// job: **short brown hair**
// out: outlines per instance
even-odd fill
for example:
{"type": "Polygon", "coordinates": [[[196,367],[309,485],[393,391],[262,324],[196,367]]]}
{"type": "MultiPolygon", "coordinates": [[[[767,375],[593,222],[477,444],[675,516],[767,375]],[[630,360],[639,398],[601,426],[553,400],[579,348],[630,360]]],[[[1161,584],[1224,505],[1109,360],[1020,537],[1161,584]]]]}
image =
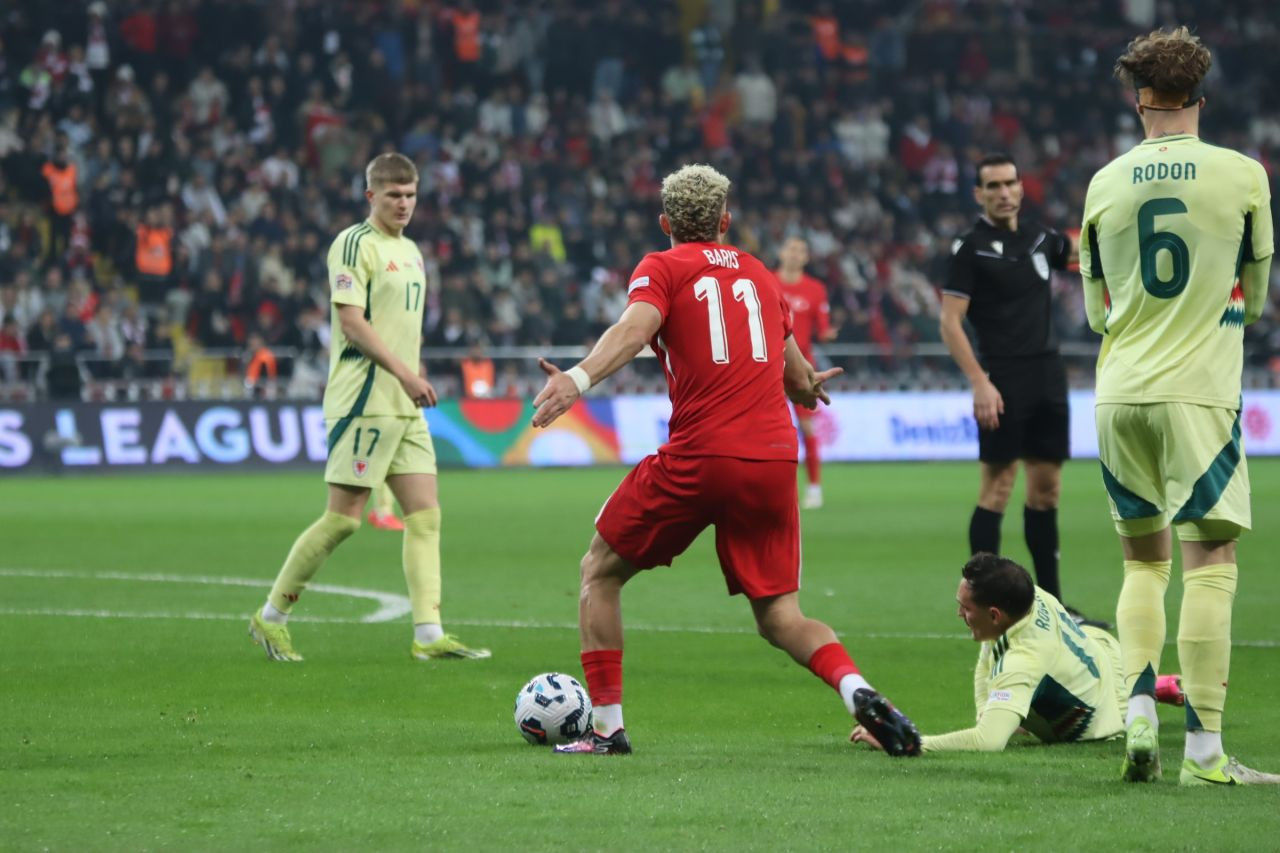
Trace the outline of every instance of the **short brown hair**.
{"type": "Polygon", "coordinates": [[[366,168],[366,185],[371,190],[375,190],[384,185],[416,184],[420,178],[413,162],[403,154],[391,152],[381,154],[370,161],[366,168]]]}
{"type": "Polygon", "coordinates": [[[997,607],[1014,620],[1020,619],[1030,611],[1035,597],[1034,583],[1026,569],[1012,560],[987,552],[979,552],[971,557],[962,568],[962,576],[967,582],[974,602],[981,607],[997,607]]]}
{"type": "Polygon", "coordinates": [[[1114,71],[1116,77],[1136,89],[1151,88],[1160,100],[1176,99],[1183,102],[1196,92],[1212,63],[1211,53],[1185,25],[1171,29],[1160,29],[1134,39],[1128,44],[1126,52],[1117,59],[1114,71]]]}
{"type": "Polygon", "coordinates": [[[720,222],[731,183],[729,179],[709,165],[687,165],[666,177],[662,183],[661,192],[662,206],[670,224],[672,234],[679,242],[713,242],[718,239],[720,222]]]}

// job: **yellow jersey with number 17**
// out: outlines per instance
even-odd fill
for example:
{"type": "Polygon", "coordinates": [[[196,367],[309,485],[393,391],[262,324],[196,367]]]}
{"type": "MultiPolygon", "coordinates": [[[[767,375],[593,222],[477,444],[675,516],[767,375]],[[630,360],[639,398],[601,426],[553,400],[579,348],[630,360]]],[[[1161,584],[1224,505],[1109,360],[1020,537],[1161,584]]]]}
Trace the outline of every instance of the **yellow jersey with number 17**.
{"type": "Polygon", "coordinates": [[[1109,299],[1097,374],[1097,403],[1180,402],[1235,409],[1239,407],[1243,361],[1244,294],[1238,281],[1242,264],[1274,253],[1267,175],[1259,163],[1237,152],[1205,143],[1188,134],[1148,139],[1102,168],[1089,184],[1081,233],[1080,266],[1086,288],[1104,286],[1109,299]]]}
{"type": "Polygon", "coordinates": [[[419,364],[424,303],[426,299],[424,265],[418,247],[408,238],[383,233],[370,219],[342,231],[331,245],[327,262],[332,305],[331,314],[330,372],[324,396],[324,415],[327,420],[365,416],[415,416],[420,414],[395,377],[368,358],[342,333],[337,306],[358,305],[382,342],[404,363],[415,370],[419,364]]]}

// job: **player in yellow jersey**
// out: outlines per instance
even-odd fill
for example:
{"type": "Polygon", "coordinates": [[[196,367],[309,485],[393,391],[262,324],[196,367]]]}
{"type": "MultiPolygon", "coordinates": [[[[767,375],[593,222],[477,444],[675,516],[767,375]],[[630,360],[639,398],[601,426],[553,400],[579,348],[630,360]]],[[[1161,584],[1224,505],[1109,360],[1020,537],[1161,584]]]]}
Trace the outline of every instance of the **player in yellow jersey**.
{"type": "Polygon", "coordinates": [[[328,500],[325,513],[297,538],[263,607],[250,619],[250,634],[272,660],[299,661],[303,658],[294,650],[286,623],[293,604],[330,553],[357,529],[371,488],[387,483],[404,511],[403,565],[413,613],[414,637],[410,653],[417,659],[490,657],[488,649],[470,649],[441,629],[440,522],[435,452],[420,409],[437,403],[436,391],[422,374],[420,356],[425,281],[422,257],[415,244],[402,234],[415,209],[418,175],[411,159],[391,152],[372,159],[366,170],[369,218],[339,233],[327,255],[332,307],[330,373],[324,396],[324,412],[328,434],[328,500]]]}
{"type": "MultiPolygon", "coordinates": [[[[974,676],[974,697],[978,723],[969,729],[921,738],[923,751],[1001,751],[1020,727],[1047,743],[1100,740],[1121,734],[1127,698],[1122,678],[1119,643],[1098,626],[1079,626],[1056,597],[1035,585],[1026,569],[1011,560],[988,553],[978,553],[965,564],[956,597],[959,617],[965,622],[973,639],[981,644],[974,676]]],[[[1166,675],[1157,680],[1159,701],[1180,704],[1182,699],[1176,675],[1166,675]]],[[[853,731],[852,740],[880,746],[861,726],[853,731]]]]}
{"type": "Polygon", "coordinates": [[[1280,777],[1249,770],[1223,752],[1221,730],[1230,655],[1230,624],[1237,579],[1236,540],[1251,525],[1248,478],[1240,427],[1243,326],[1259,318],[1265,300],[1273,247],[1268,180],[1261,165],[1237,152],[1209,145],[1198,138],[1203,79],[1211,64],[1210,52],[1184,26],[1135,38],[1116,64],[1117,77],[1134,87],[1146,140],[1098,171],[1088,188],[1082,230],[1081,266],[1089,324],[1104,336],[1097,369],[1097,424],[1102,475],[1124,551],[1124,580],[1116,611],[1125,679],[1129,693],[1124,779],[1151,782],[1161,777],[1153,686],[1165,637],[1164,599],[1171,568],[1173,526],[1181,543],[1184,585],[1177,650],[1186,694],[1186,744],[1179,782],[1190,785],[1280,783],[1280,777]]]}

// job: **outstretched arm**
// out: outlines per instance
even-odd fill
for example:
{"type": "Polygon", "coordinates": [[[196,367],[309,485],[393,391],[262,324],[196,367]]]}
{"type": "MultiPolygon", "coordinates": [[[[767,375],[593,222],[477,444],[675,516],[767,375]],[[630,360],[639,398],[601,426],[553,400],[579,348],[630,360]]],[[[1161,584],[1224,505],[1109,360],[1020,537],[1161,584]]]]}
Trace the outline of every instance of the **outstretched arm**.
{"type": "MultiPolygon", "coordinates": [[[[923,736],[921,745],[924,752],[950,751],[1002,751],[1022,722],[1022,718],[1013,710],[1002,708],[992,709],[988,708],[977,725],[971,728],[936,736],[923,736]]],[[[876,749],[882,748],[872,735],[860,725],[853,730],[850,741],[865,743],[876,749]]]]}
{"type": "Polygon", "coordinates": [[[784,385],[787,396],[794,403],[811,410],[816,409],[818,401],[830,406],[830,398],[821,383],[843,372],[842,368],[832,368],[818,373],[802,354],[793,337],[788,335],[785,343],[784,356],[784,385]]]}
{"type": "Polygon", "coordinates": [[[539,359],[539,364],[548,375],[546,384],[534,401],[536,410],[531,423],[536,427],[546,427],[568,410],[587,389],[611,375],[634,358],[657,332],[662,322],[661,312],[648,302],[633,302],[623,313],[617,322],[603,333],[590,354],[576,366],[567,371],[561,371],[545,359],[539,359]]]}

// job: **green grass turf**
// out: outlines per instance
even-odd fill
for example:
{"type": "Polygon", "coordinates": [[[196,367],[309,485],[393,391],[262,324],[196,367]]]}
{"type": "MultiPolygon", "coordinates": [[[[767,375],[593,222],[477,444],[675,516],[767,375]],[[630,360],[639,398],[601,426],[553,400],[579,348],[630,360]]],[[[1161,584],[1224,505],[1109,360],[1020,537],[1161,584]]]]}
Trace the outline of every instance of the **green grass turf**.
{"type": "MultiPolygon", "coordinates": [[[[5,480],[0,502],[0,849],[730,849],[1271,850],[1280,836],[1280,789],[1182,790],[1175,783],[1181,737],[1179,711],[1162,709],[1166,781],[1142,788],[1119,783],[1120,743],[1013,747],[1000,755],[950,755],[898,762],[844,742],[851,723],[831,690],[753,635],[745,601],[726,597],[706,535],[673,568],[640,577],[627,589],[627,721],[638,752],[629,758],[557,757],[521,742],[510,716],[514,693],[527,678],[546,669],[577,673],[576,571],[597,508],[621,477],[621,470],[444,472],[445,623],[468,641],[493,647],[492,661],[419,664],[408,659],[409,623],[361,624],[373,601],[308,592],[292,628],[304,665],[269,664],[245,636],[245,617],[261,602],[265,588],[178,582],[186,575],[271,580],[296,533],[318,513],[324,493],[317,474],[5,480]]],[[[827,507],[805,515],[803,604],[809,614],[832,623],[870,679],[931,733],[970,724],[973,645],[961,632],[952,600],[978,473],[973,464],[827,466],[827,507]]],[[[1227,744],[1252,766],[1280,771],[1280,659],[1274,615],[1280,608],[1275,512],[1280,503],[1280,461],[1253,460],[1255,531],[1242,544],[1227,744]]],[[[1066,468],[1062,515],[1064,598],[1089,614],[1112,613],[1120,579],[1119,554],[1094,464],[1066,468]]],[[[402,593],[398,536],[366,527],[333,557],[316,582],[402,593]]],[[[1008,554],[1026,559],[1017,517],[1005,529],[1008,554]]],[[[1170,596],[1170,638],[1176,630],[1178,582],[1170,596]]]]}

